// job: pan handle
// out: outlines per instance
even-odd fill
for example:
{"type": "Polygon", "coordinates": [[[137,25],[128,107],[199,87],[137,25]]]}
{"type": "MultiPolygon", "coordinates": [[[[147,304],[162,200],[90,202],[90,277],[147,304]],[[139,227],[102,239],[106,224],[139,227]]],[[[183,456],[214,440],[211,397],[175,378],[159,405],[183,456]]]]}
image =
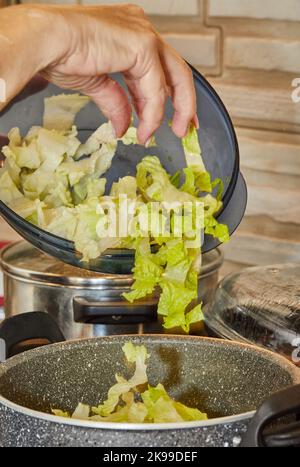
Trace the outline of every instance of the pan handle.
{"type": "Polygon", "coordinates": [[[295,385],[273,395],[262,404],[251,421],[247,432],[239,446],[243,447],[300,447],[300,424],[299,420],[300,414],[300,385],[295,385]],[[277,421],[281,418],[289,415],[293,415],[293,420],[289,421],[270,427],[270,424],[277,421]]]}
{"type": "Polygon", "coordinates": [[[134,303],[130,303],[125,300],[110,301],[106,300],[102,301],[90,301],[83,297],[75,297],[73,300],[74,320],[75,322],[92,324],[102,324],[106,325],[113,324],[139,324],[151,322],[155,322],[157,319],[157,301],[137,301],[134,303]]]}
{"type": "Polygon", "coordinates": [[[45,312],[27,312],[5,319],[0,325],[0,339],[4,344],[4,349],[5,359],[6,359],[15,354],[20,353],[26,349],[26,342],[32,341],[30,344],[30,348],[38,347],[47,343],[52,343],[61,342],[66,339],[60,330],[56,322],[50,315],[45,312]],[[34,341],[40,340],[34,343],[34,341]]]}

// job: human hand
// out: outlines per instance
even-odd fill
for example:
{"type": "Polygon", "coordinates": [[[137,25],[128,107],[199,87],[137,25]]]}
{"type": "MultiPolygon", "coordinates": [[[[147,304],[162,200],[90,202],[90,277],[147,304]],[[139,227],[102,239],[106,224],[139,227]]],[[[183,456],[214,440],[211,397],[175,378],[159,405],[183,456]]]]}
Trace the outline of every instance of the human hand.
{"type": "Polygon", "coordinates": [[[114,126],[117,136],[122,136],[130,125],[131,105],[123,89],[108,75],[115,72],[122,72],[139,119],[138,136],[140,143],[145,144],[160,125],[163,119],[165,100],[169,94],[172,98],[174,109],[172,128],[176,135],[180,137],[184,136],[191,120],[198,126],[195,92],[191,70],[174,49],[170,47],[154,29],[141,8],[131,4],[107,6],[80,6],[42,5],[18,6],[5,9],[6,11],[21,8],[24,14],[29,14],[31,23],[36,16],[36,26],[40,39],[39,45],[31,50],[31,54],[37,54],[41,61],[35,60],[35,71],[40,71],[49,81],[62,87],[78,90],[91,97],[114,126]],[[38,21],[44,25],[43,29],[38,28],[38,21]]]}

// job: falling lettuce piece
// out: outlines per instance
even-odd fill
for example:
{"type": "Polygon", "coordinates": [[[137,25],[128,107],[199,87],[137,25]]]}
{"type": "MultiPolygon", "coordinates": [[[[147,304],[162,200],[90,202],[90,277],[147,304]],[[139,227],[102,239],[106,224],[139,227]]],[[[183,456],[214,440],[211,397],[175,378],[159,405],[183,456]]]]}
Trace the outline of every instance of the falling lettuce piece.
{"type": "Polygon", "coordinates": [[[149,355],[145,346],[136,346],[131,342],[129,341],[123,345],[122,349],[125,355],[126,360],[131,363],[136,363],[138,358],[141,358],[144,362],[148,357],[149,359],[149,355]]]}
{"type": "Polygon", "coordinates": [[[52,130],[65,131],[70,129],[74,123],[77,113],[91,100],[87,97],[82,95],[76,94],[61,94],[59,95],[45,98],[45,104],[43,122],[43,127],[47,129],[52,130]]]}
{"type": "Polygon", "coordinates": [[[100,422],[129,423],[179,423],[187,421],[207,420],[207,415],[196,408],[192,408],[174,400],[170,397],[162,384],[159,384],[155,387],[148,385],[147,389],[142,391],[143,386],[148,382],[146,360],[150,357],[145,346],[138,346],[129,341],[125,343],[122,349],[128,363],[135,364],[135,371],[133,377],[128,380],[117,374],[115,375],[117,383],[108,390],[108,397],[103,403],[96,407],[91,407],[82,403],[79,403],[72,415],[59,409],[52,409],[52,413],[61,417],[100,422]]]}
{"type": "Polygon", "coordinates": [[[182,239],[176,239],[171,241],[166,244],[166,267],[162,276],[164,282],[171,282],[175,284],[180,286],[184,286],[187,276],[194,258],[189,257],[187,250],[182,239]]]}
{"type": "Polygon", "coordinates": [[[101,416],[107,416],[111,414],[115,409],[119,402],[121,396],[124,394],[140,385],[147,383],[148,379],[146,371],[146,360],[148,356],[146,348],[143,346],[138,346],[133,350],[131,345],[126,344],[122,347],[124,352],[130,359],[129,361],[136,364],[135,374],[127,381],[125,380],[116,384],[109,389],[108,394],[108,398],[104,402],[97,407],[92,408],[93,413],[97,414],[101,416]]]}
{"type": "Polygon", "coordinates": [[[131,303],[138,299],[145,297],[153,292],[157,284],[159,284],[163,271],[162,267],[156,263],[154,254],[152,254],[149,247],[149,243],[146,239],[142,239],[137,246],[135,257],[135,265],[133,269],[133,275],[134,283],[130,292],[123,294],[124,298],[131,303]]]}
{"type": "Polygon", "coordinates": [[[189,333],[189,328],[191,324],[198,323],[202,321],[204,321],[204,316],[202,310],[202,303],[196,305],[193,309],[186,313],[185,317],[186,325],[185,323],[186,328],[186,332],[189,333]]]}
{"type": "Polygon", "coordinates": [[[193,300],[197,298],[197,290],[190,289],[186,287],[177,285],[173,283],[165,281],[160,284],[162,289],[158,305],[158,313],[164,317],[164,327],[167,329],[175,328],[176,327],[180,327],[186,332],[187,327],[185,311],[188,306],[193,300]]]}

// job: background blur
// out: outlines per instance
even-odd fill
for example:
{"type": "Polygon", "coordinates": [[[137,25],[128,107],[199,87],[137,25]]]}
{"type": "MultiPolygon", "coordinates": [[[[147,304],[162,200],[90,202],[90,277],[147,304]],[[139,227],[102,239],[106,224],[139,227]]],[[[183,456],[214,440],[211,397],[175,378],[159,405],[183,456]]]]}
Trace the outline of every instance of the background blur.
{"type": "MultiPolygon", "coordinates": [[[[300,76],[300,0],[145,0],[130,2],[141,5],[149,15],[157,28],[172,45],[191,63],[205,75],[220,95],[228,109],[235,124],[240,146],[242,171],[246,179],[249,191],[248,210],[242,224],[226,248],[226,262],[223,273],[248,265],[300,261],[300,104],[292,101],[292,81],[300,76]]],[[[0,239],[10,240],[16,236],[1,222],[0,239]]],[[[121,3],[113,0],[78,2],[71,0],[63,2],[55,1],[48,3],[121,3]]],[[[0,0],[2,6],[6,3],[0,0]]]]}

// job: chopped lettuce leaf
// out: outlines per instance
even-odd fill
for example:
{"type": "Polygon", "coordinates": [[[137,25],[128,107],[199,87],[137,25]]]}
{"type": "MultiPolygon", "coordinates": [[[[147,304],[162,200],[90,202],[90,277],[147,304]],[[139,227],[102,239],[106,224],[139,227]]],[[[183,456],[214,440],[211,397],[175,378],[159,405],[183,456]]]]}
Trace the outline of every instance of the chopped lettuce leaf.
{"type": "Polygon", "coordinates": [[[22,140],[22,139],[19,128],[17,128],[15,127],[10,130],[8,134],[8,138],[11,145],[16,146],[21,146],[22,140]]]}
{"type": "Polygon", "coordinates": [[[150,248],[148,250],[146,239],[142,239],[137,246],[135,258],[135,265],[133,269],[133,273],[134,283],[131,291],[123,294],[124,297],[131,303],[152,293],[157,285],[159,284],[163,271],[162,267],[155,262],[155,255],[151,253],[150,248]]]}
{"type": "Polygon", "coordinates": [[[102,422],[129,423],[177,423],[188,421],[207,420],[207,415],[196,408],[189,407],[171,398],[161,383],[154,387],[148,384],[148,388],[142,392],[142,388],[148,381],[146,361],[150,356],[144,346],[136,346],[130,341],[125,343],[122,349],[125,355],[127,362],[135,364],[135,372],[132,378],[128,380],[117,374],[115,375],[117,383],[109,389],[107,399],[101,404],[95,407],[91,407],[82,403],[79,403],[72,415],[59,409],[52,409],[52,413],[58,416],[69,418],[102,422]]]}
{"type": "MultiPolygon", "coordinates": [[[[132,126],[130,126],[125,134],[120,140],[126,145],[134,145],[139,144],[137,137],[137,128],[132,126]]],[[[153,135],[150,139],[148,146],[149,147],[157,146],[156,145],[155,137],[153,135]]]]}
{"type": "Polygon", "coordinates": [[[179,202],[190,201],[194,202],[195,198],[189,194],[179,190],[172,184],[168,175],[164,168],[163,168],[159,159],[155,156],[146,156],[137,166],[137,187],[148,200],[161,201],[167,200],[169,202],[179,202]]]}
{"type": "Polygon", "coordinates": [[[51,411],[54,415],[59,416],[65,418],[70,418],[70,414],[66,411],[63,411],[59,409],[51,409],[51,411]]]}
{"type": "Polygon", "coordinates": [[[90,408],[88,405],[81,403],[80,402],[73,413],[71,418],[76,419],[86,420],[89,419],[90,412],[90,408]]]}
{"type": "Polygon", "coordinates": [[[7,204],[8,204],[17,199],[23,197],[22,193],[20,192],[15,184],[8,171],[4,168],[0,170],[0,197],[1,201],[7,204]]]}
{"type": "Polygon", "coordinates": [[[112,184],[110,195],[114,197],[117,197],[121,195],[127,195],[128,198],[132,199],[136,199],[137,197],[137,182],[135,177],[130,176],[126,176],[124,177],[119,179],[119,181],[112,184]]]}
{"type": "Polygon", "coordinates": [[[146,364],[146,360],[148,356],[146,348],[143,346],[138,346],[133,349],[129,344],[129,346],[125,344],[123,348],[124,354],[130,358],[129,361],[136,364],[135,374],[127,381],[125,380],[116,384],[109,389],[108,394],[108,398],[101,404],[97,407],[92,408],[93,412],[101,416],[106,416],[111,414],[115,409],[119,402],[120,397],[124,394],[140,385],[146,384],[148,380],[146,371],[147,367],[146,364]]]}
{"type": "Polygon", "coordinates": [[[38,200],[33,200],[26,198],[24,196],[13,200],[9,203],[9,207],[20,216],[26,219],[36,214],[36,216],[37,214],[39,219],[41,219],[41,214],[42,214],[40,210],[44,208],[45,207],[45,203],[44,203],[37,199],[38,200]]]}
{"type": "MultiPolygon", "coordinates": [[[[198,294],[198,276],[201,264],[201,242],[204,232],[224,242],[229,240],[228,227],[216,221],[222,205],[223,182],[219,179],[212,181],[203,163],[197,131],[192,124],[182,144],[188,166],[182,170],[186,181],[181,185],[181,171],[170,177],[156,155],[144,157],[137,166],[136,177],[128,175],[113,183],[109,195],[105,195],[106,180],[103,176],[111,166],[119,142],[128,145],[137,144],[137,130],[132,125],[122,138],[116,138],[111,122],[103,123],[82,145],[77,136],[77,128],[73,125],[76,113],[89,102],[88,98],[77,94],[57,96],[45,99],[44,127],[38,126],[32,127],[23,139],[17,127],[9,131],[9,144],[2,149],[6,159],[0,174],[0,199],[27,220],[54,234],[74,242],[76,250],[82,255],[82,261],[87,262],[98,257],[108,248],[128,248],[136,250],[133,274],[134,281],[130,291],[123,295],[129,301],[140,299],[161,289],[158,313],[163,316],[165,328],[180,327],[187,333],[191,324],[202,319],[201,305],[193,306],[198,294]],[[109,216],[113,209],[116,217],[109,216]],[[152,252],[150,246],[155,246],[152,252]]],[[[138,411],[139,407],[132,404],[132,411],[138,411]]],[[[128,416],[128,412],[119,413],[119,417],[128,416]]],[[[157,144],[152,137],[151,145],[157,144]]]]}
{"type": "Polygon", "coordinates": [[[75,155],[75,159],[78,159],[84,155],[88,155],[98,151],[103,144],[112,144],[113,142],[116,147],[116,138],[114,135],[114,130],[111,121],[103,124],[88,138],[86,142],[80,145],[75,155]]]}
{"type": "Polygon", "coordinates": [[[187,135],[182,139],[182,144],[184,152],[186,159],[187,167],[197,167],[198,171],[202,172],[206,172],[201,153],[201,148],[199,143],[197,131],[194,125],[191,124],[188,131],[187,135]]]}
{"type": "Polygon", "coordinates": [[[45,98],[45,105],[43,121],[43,127],[47,129],[52,130],[65,131],[70,129],[74,123],[75,118],[77,114],[90,100],[88,97],[77,94],[61,94],[51,97],[45,98]]]}

